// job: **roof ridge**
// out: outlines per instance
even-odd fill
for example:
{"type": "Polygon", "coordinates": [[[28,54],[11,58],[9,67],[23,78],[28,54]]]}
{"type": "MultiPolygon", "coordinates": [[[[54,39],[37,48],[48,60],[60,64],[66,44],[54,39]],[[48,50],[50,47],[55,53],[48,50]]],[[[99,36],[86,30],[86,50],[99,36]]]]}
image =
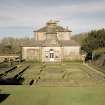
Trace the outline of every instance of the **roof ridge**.
{"type": "MultiPolygon", "coordinates": [[[[58,25],[56,26],[55,27],[58,32],[72,32],[72,31],[59,25],[58,25]]],[[[47,26],[45,26],[33,32],[45,32],[49,29],[46,29],[50,27],[47,26]]]]}

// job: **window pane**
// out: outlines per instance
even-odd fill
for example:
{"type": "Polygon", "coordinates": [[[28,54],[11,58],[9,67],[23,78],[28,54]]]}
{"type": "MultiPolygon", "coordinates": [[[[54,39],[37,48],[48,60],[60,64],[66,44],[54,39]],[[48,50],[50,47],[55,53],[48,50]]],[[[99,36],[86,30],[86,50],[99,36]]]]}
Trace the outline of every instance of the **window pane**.
{"type": "Polygon", "coordinates": [[[54,58],[54,53],[50,53],[50,58],[54,58]]]}

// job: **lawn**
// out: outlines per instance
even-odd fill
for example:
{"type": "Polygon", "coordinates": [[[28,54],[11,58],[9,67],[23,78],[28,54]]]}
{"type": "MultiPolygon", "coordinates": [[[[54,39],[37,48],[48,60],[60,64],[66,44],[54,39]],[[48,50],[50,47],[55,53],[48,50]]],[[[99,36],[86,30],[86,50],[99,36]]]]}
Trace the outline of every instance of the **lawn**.
{"type": "Polygon", "coordinates": [[[6,85],[8,86],[1,85],[0,88],[1,92],[0,93],[1,100],[0,98],[0,105],[105,105],[105,75],[102,73],[91,67],[87,65],[83,65],[82,63],[73,63],[53,64],[47,64],[43,65],[39,63],[30,63],[29,62],[30,66],[23,74],[22,77],[26,78],[25,79],[24,83],[25,84],[16,86],[17,85],[6,85]],[[37,83],[34,83],[34,84],[30,86],[29,83],[32,79],[35,80],[38,78],[39,76],[40,78],[37,83]],[[2,98],[4,94],[4,99],[2,98]]]}
{"type": "Polygon", "coordinates": [[[41,86],[85,86],[100,85],[104,85],[105,87],[105,75],[97,70],[87,65],[85,65],[81,63],[77,63],[73,62],[74,63],[69,62],[52,64],[50,63],[45,64],[32,62],[25,62],[18,65],[17,64],[17,68],[7,73],[4,72],[3,76],[1,76],[2,80],[4,80],[8,82],[8,77],[10,81],[10,82],[16,77],[18,76],[19,77],[15,79],[22,78],[23,81],[19,81],[19,83],[24,85],[28,85],[33,81],[32,85],[41,86]],[[26,70],[24,71],[24,69],[27,68],[26,70]],[[28,66],[29,66],[28,68],[26,67],[28,66]]]}
{"type": "Polygon", "coordinates": [[[1,102],[0,105],[105,105],[105,87],[39,87],[31,86],[33,87],[25,86],[1,86],[0,88],[2,89],[2,93],[9,94],[8,98],[1,102]]]}
{"type": "Polygon", "coordinates": [[[33,85],[40,86],[93,86],[100,85],[98,86],[102,85],[105,86],[105,75],[103,73],[99,72],[93,68],[90,67],[90,66],[82,64],[83,63],[64,63],[60,64],[61,63],[57,64],[47,64],[43,65],[39,64],[32,64],[32,66],[25,72],[24,72],[23,76],[25,79],[24,83],[23,84],[29,85],[30,81],[33,80],[34,80],[34,81],[33,85]],[[36,83],[35,81],[37,80],[38,82],[36,83]],[[38,79],[39,78],[41,79],[38,79]]]}

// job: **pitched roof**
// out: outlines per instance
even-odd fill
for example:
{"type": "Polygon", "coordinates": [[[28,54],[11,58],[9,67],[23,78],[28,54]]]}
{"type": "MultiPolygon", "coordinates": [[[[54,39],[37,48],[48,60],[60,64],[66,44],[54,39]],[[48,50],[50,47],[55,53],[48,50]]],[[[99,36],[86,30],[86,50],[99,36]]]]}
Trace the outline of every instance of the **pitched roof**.
{"type": "MultiPolygon", "coordinates": [[[[57,26],[55,28],[57,33],[58,32],[73,32],[71,30],[64,28],[61,26],[57,26]]],[[[33,32],[47,32],[48,29],[49,31],[49,27],[45,26],[46,27],[43,27],[33,32]]]]}
{"type": "Polygon", "coordinates": [[[64,41],[60,41],[62,45],[63,46],[80,46],[76,41],[72,40],[62,40],[64,41]]]}
{"type": "Polygon", "coordinates": [[[60,46],[64,47],[69,46],[67,47],[72,46],[80,46],[78,43],[73,40],[64,40],[66,41],[62,40],[62,41],[59,40],[57,44],[52,44],[46,41],[36,41],[32,44],[33,43],[29,44],[28,42],[28,45],[25,44],[21,46],[25,47],[60,47],[60,46]]]}

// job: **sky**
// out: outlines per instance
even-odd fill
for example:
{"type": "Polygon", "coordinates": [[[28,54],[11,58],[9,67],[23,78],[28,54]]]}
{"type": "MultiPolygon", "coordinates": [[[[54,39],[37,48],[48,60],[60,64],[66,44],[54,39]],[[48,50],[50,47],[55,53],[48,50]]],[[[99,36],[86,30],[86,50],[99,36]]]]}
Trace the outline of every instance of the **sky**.
{"type": "Polygon", "coordinates": [[[32,37],[33,35],[33,31],[38,29],[44,26],[47,21],[52,20],[59,20],[59,25],[66,27],[68,26],[71,31],[72,29],[72,34],[77,34],[83,32],[87,32],[91,30],[103,28],[105,28],[105,0],[0,0],[0,38],[7,37],[32,37]]]}

